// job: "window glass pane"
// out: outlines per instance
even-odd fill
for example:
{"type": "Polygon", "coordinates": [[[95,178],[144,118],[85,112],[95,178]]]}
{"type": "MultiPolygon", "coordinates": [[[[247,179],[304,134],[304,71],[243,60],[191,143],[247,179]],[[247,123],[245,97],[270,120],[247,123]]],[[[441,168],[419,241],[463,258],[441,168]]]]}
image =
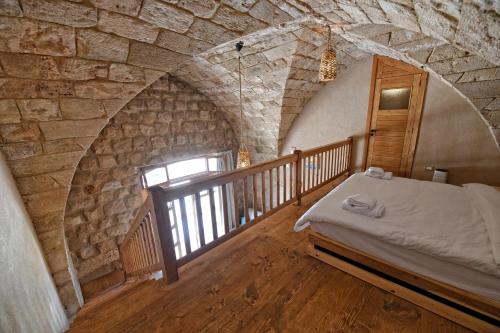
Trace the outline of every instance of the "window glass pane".
{"type": "Polygon", "coordinates": [[[222,162],[222,159],[220,158],[210,158],[208,159],[209,171],[221,171],[219,167],[218,169],[218,164],[222,162]]]}
{"type": "Polygon", "coordinates": [[[411,88],[395,88],[393,89],[382,89],[380,99],[379,110],[403,109],[408,109],[410,98],[411,88]]]}
{"type": "Polygon", "coordinates": [[[173,163],[167,166],[170,180],[195,174],[208,171],[206,169],[206,158],[197,158],[194,159],[173,163]]]}
{"type": "Polygon", "coordinates": [[[164,167],[160,167],[155,169],[147,171],[145,174],[146,181],[148,186],[151,186],[162,183],[167,181],[167,178],[166,171],[164,167]]]}

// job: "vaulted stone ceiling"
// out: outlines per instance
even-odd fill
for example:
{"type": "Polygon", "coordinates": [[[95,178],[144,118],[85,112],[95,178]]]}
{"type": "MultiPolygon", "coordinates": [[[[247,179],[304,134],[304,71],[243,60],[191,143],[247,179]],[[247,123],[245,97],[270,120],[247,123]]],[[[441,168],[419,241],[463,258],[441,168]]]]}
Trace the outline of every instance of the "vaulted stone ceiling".
{"type": "Polygon", "coordinates": [[[228,117],[238,132],[238,110],[235,41],[245,40],[244,56],[245,134],[257,160],[278,155],[280,141],[285,137],[289,127],[306,102],[321,86],[316,80],[318,60],[324,45],[323,37],[313,30],[324,24],[335,24],[336,43],[342,70],[347,70],[350,63],[374,53],[384,54],[426,67],[440,75],[471,100],[483,116],[496,140],[500,141],[500,79],[500,6],[498,1],[484,0],[335,0],[168,0],[2,0],[0,5],[0,134],[2,149],[6,155],[40,239],[60,294],[70,314],[78,307],[78,283],[71,275],[72,270],[63,235],[63,216],[72,177],[80,159],[108,120],[139,92],[169,71],[207,95],[228,117]]]}

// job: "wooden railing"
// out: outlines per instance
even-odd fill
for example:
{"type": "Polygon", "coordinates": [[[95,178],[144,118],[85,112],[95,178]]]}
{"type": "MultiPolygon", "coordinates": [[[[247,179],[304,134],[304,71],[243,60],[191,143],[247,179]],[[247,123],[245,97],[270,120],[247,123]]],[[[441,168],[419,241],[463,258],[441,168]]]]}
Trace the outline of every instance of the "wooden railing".
{"type": "Polygon", "coordinates": [[[352,152],[352,137],[343,141],[304,151],[297,150],[292,154],[248,167],[194,180],[176,187],[160,185],[150,188],[151,203],[142,207],[121,248],[123,261],[127,275],[146,273],[153,269],[162,270],[167,281],[171,282],[178,279],[178,268],[293,202],[301,203],[301,197],[348,173],[352,152]]]}
{"type": "Polygon", "coordinates": [[[127,278],[144,274],[152,273],[163,269],[164,266],[162,254],[160,250],[160,244],[159,233],[157,228],[158,224],[154,210],[151,195],[148,195],[146,199],[140,208],[125,238],[120,247],[120,252],[124,270],[126,274],[127,278]]]}

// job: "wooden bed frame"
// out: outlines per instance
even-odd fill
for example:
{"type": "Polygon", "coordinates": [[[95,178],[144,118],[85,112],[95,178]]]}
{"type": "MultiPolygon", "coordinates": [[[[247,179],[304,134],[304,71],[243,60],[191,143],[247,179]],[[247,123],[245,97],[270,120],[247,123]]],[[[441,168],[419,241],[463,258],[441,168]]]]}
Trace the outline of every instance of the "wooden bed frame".
{"type": "Polygon", "coordinates": [[[410,271],[326,237],[310,229],[309,236],[308,254],[326,263],[373,285],[422,307],[439,315],[466,327],[479,332],[500,332],[500,303],[476,294],[458,288],[425,276],[410,271]]]}

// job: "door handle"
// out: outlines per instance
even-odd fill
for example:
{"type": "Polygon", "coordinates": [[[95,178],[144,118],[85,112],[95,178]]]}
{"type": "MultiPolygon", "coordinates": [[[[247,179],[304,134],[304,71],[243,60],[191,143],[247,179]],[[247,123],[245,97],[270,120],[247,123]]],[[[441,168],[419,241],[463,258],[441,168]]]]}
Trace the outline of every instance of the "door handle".
{"type": "Polygon", "coordinates": [[[371,129],[370,132],[370,136],[374,136],[377,130],[375,129],[371,129]]]}

